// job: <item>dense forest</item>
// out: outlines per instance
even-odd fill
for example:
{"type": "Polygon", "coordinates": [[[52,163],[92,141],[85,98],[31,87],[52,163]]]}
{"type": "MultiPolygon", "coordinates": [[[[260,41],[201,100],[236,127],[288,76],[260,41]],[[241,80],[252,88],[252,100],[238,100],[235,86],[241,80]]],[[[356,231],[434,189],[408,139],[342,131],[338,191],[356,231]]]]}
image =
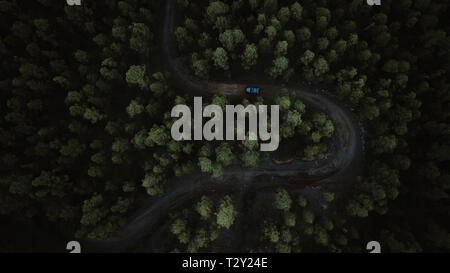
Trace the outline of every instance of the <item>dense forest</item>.
{"type": "MultiPolygon", "coordinates": [[[[173,35],[178,53],[193,75],[203,80],[229,80],[249,77],[281,86],[272,102],[256,96],[243,99],[239,103],[257,105],[274,103],[280,105],[280,123],[281,144],[290,145],[294,157],[306,161],[326,157],[335,128],[327,115],[305,105],[287,86],[302,84],[326,86],[327,91],[358,115],[365,133],[365,157],[363,173],[345,194],[321,191],[325,203],[319,209],[308,197],[281,187],[271,192],[248,196],[246,212],[255,217],[242,220],[235,192],[225,192],[197,197],[181,208],[172,210],[156,234],[166,234],[166,244],[151,251],[176,252],[220,251],[229,233],[239,224],[244,231],[241,252],[365,252],[365,243],[374,240],[382,242],[384,251],[399,252],[450,251],[450,167],[450,86],[449,82],[450,48],[449,25],[445,23],[449,13],[447,0],[382,0],[381,6],[370,6],[363,0],[210,0],[177,0],[180,17],[173,35]]],[[[220,180],[224,169],[231,166],[255,167],[270,154],[259,152],[257,141],[216,142],[174,141],[169,134],[173,121],[170,111],[177,104],[192,105],[193,97],[174,85],[162,59],[160,39],[165,1],[123,0],[83,1],[81,6],[68,6],[64,1],[50,0],[31,1],[0,0],[1,39],[0,43],[1,65],[0,144],[2,149],[0,171],[0,221],[37,221],[60,231],[70,238],[109,239],[121,229],[148,198],[159,198],[170,192],[173,179],[199,170],[210,175],[213,180],[220,180]]],[[[0,251],[21,251],[8,238],[12,230],[0,231],[0,251]]],[[[230,102],[226,96],[218,94],[202,102],[223,107],[230,102]]]]}

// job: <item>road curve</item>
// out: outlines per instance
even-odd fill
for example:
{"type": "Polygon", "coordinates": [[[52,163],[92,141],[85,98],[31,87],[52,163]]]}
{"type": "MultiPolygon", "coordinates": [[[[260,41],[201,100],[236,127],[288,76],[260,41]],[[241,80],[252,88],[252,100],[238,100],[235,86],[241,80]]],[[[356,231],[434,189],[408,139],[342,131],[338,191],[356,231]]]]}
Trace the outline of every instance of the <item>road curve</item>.
{"type": "MultiPolygon", "coordinates": [[[[263,161],[258,168],[247,169],[234,165],[224,170],[224,178],[220,180],[215,180],[197,170],[192,174],[173,180],[173,186],[167,194],[159,198],[150,197],[147,205],[139,211],[126,227],[113,238],[104,241],[96,240],[85,240],[86,250],[91,251],[120,252],[128,249],[139,242],[145,237],[166,218],[170,210],[184,205],[195,198],[205,194],[224,191],[229,192],[238,192],[241,199],[247,193],[252,193],[281,186],[294,190],[303,190],[317,195],[322,187],[336,188],[346,186],[337,182],[342,181],[347,182],[354,178],[360,170],[363,157],[362,130],[359,122],[355,115],[335,99],[323,92],[315,92],[302,88],[292,87],[288,89],[295,91],[298,97],[309,107],[326,113],[333,122],[335,126],[334,140],[330,147],[331,155],[324,159],[308,162],[296,161],[290,164],[282,165],[273,164],[270,158],[263,161]],[[270,179],[259,179],[255,183],[256,177],[270,177],[270,179]]],[[[166,0],[162,46],[164,51],[167,68],[171,73],[171,81],[182,90],[187,91],[194,95],[205,95],[219,92],[228,96],[236,97],[243,96],[247,83],[226,83],[201,80],[192,76],[181,60],[175,54],[172,38],[175,23],[176,7],[176,0],[166,0]]],[[[263,85],[264,97],[272,97],[281,87],[269,85],[263,85]]],[[[237,206],[242,207],[242,199],[237,206]]]]}

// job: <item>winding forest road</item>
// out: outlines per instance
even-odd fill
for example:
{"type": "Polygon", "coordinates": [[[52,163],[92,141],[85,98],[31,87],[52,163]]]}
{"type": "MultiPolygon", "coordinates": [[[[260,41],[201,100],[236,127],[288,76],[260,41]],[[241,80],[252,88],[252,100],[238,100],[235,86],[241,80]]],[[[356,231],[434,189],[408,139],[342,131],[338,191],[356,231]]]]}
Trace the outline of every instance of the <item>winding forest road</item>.
{"type": "MultiPolygon", "coordinates": [[[[288,89],[295,91],[298,97],[309,107],[326,113],[335,125],[334,140],[330,147],[331,155],[324,159],[308,162],[295,161],[289,164],[281,165],[276,165],[269,159],[264,160],[259,167],[252,169],[246,169],[236,165],[224,170],[223,180],[215,180],[199,171],[193,174],[179,178],[173,181],[173,186],[167,194],[159,198],[150,197],[147,205],[138,212],[133,220],[115,237],[106,241],[94,241],[90,240],[86,242],[89,251],[97,251],[118,252],[126,250],[141,242],[146,236],[166,219],[170,210],[181,207],[190,201],[205,194],[217,192],[234,192],[239,194],[237,208],[243,208],[246,194],[280,187],[284,187],[293,191],[297,190],[308,191],[316,196],[320,195],[320,188],[325,186],[334,187],[339,185],[338,181],[348,182],[355,177],[361,168],[363,157],[362,131],[358,120],[354,114],[329,95],[293,87],[288,89]]],[[[215,93],[220,93],[235,97],[244,97],[247,84],[243,83],[227,83],[207,81],[203,81],[192,76],[181,60],[175,55],[176,51],[173,47],[172,34],[174,29],[176,12],[176,0],[166,0],[162,46],[164,50],[167,67],[171,73],[171,79],[180,89],[195,95],[203,95],[215,93]]],[[[264,97],[273,97],[280,88],[279,86],[263,85],[264,97]]],[[[243,236],[240,231],[236,236],[243,236]]]]}

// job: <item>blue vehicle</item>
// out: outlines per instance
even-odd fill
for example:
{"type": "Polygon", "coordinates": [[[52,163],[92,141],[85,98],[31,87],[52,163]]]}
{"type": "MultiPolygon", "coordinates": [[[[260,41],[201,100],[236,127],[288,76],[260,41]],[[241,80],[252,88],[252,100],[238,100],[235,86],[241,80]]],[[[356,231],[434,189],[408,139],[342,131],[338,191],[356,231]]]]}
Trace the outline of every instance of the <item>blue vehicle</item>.
{"type": "Polygon", "coordinates": [[[260,88],[254,87],[247,87],[246,89],[246,93],[249,94],[259,94],[260,92],[260,88]]]}

